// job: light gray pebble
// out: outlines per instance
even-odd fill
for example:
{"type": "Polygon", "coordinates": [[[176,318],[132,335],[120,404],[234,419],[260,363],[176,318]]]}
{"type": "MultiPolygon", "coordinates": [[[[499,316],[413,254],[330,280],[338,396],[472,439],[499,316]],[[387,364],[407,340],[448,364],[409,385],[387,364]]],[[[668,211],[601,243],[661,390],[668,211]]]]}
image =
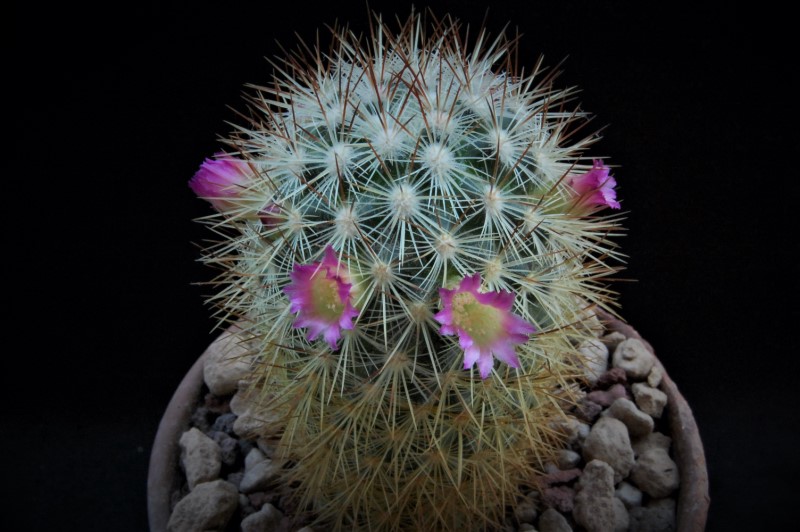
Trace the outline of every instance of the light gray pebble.
{"type": "Polygon", "coordinates": [[[185,497],[178,502],[171,515],[167,526],[168,532],[196,532],[202,530],[223,530],[236,509],[239,499],[237,489],[231,484],[220,479],[209,482],[200,483],[185,497]]]}
{"type": "Polygon", "coordinates": [[[611,500],[615,518],[615,532],[624,532],[628,530],[630,525],[628,510],[618,498],[615,497],[611,500]]]}
{"type": "Polygon", "coordinates": [[[632,440],[632,445],[635,455],[639,456],[653,448],[658,448],[668,452],[671,445],[671,438],[659,432],[653,432],[643,437],[632,440]]]}
{"type": "Polygon", "coordinates": [[[193,490],[195,486],[203,482],[218,479],[222,464],[220,447],[216,442],[196,428],[192,428],[183,433],[179,441],[181,452],[181,460],[186,476],[189,489],[193,490]]]}
{"type": "Polygon", "coordinates": [[[609,498],[614,496],[614,471],[609,464],[601,460],[595,459],[586,464],[577,485],[579,498],[584,499],[595,497],[598,498],[609,498]]]}
{"type": "Polygon", "coordinates": [[[617,345],[612,358],[612,366],[622,368],[630,380],[644,380],[648,375],[655,363],[655,356],[645,346],[640,340],[633,338],[629,338],[617,345]]]}
{"type": "Polygon", "coordinates": [[[667,403],[667,395],[660,390],[643,383],[633,383],[632,390],[636,403],[642,411],[648,414],[654,418],[660,418],[667,403]]]}
{"type": "Polygon", "coordinates": [[[550,462],[548,462],[544,464],[544,472],[547,476],[548,475],[555,473],[561,470],[561,469],[557,464],[550,462]]]}
{"type": "Polygon", "coordinates": [[[642,491],[626,481],[621,481],[618,485],[615,491],[615,496],[622,501],[626,508],[630,509],[636,507],[641,506],[643,497],[642,491]]]}
{"type": "Polygon", "coordinates": [[[257,448],[252,448],[247,454],[244,461],[245,467],[245,472],[255,466],[256,464],[266,460],[266,456],[257,448]]]}
{"type": "Polygon", "coordinates": [[[233,425],[233,430],[236,435],[244,439],[249,439],[258,436],[259,431],[263,426],[263,422],[253,411],[257,405],[255,400],[247,390],[243,388],[238,391],[232,398],[230,402],[230,410],[237,416],[233,425]]]}
{"type": "Polygon", "coordinates": [[[613,352],[619,344],[627,338],[624,334],[614,331],[602,337],[601,340],[608,348],[610,352],[613,352]]]}
{"type": "Polygon", "coordinates": [[[241,527],[241,532],[265,532],[275,530],[280,524],[284,515],[271,504],[268,503],[263,505],[261,509],[242,520],[241,527]]]}
{"type": "Polygon", "coordinates": [[[271,485],[282,467],[280,463],[267,458],[258,449],[254,449],[245,457],[245,472],[243,477],[239,486],[239,490],[244,493],[251,493],[264,490],[271,485]]]}
{"type": "Polygon", "coordinates": [[[627,477],[634,465],[634,453],[631,445],[627,427],[617,419],[605,416],[599,419],[592,428],[582,448],[584,461],[600,460],[609,465],[614,470],[614,484],[627,477]]]}
{"type": "Polygon", "coordinates": [[[577,437],[575,442],[581,447],[584,445],[586,439],[589,435],[591,431],[591,426],[587,423],[579,421],[577,425],[577,437]]]}
{"type": "Polygon", "coordinates": [[[660,448],[652,448],[638,456],[630,478],[642,491],[655,498],[666,497],[679,487],[679,476],[677,464],[671,459],[666,451],[660,448]]]}
{"type": "Polygon", "coordinates": [[[605,413],[606,414],[623,422],[627,428],[631,438],[641,437],[652,432],[654,427],[654,422],[651,416],[643,412],[631,401],[626,398],[619,398],[614,401],[610,407],[605,413]]]}
{"type": "Polygon", "coordinates": [[[621,532],[627,530],[629,523],[628,513],[621,501],[614,496],[614,482],[615,472],[610,465],[599,460],[591,460],[585,467],[578,483],[578,492],[575,498],[575,503],[573,514],[575,521],[589,532],[621,532]]]}
{"type": "Polygon", "coordinates": [[[559,469],[564,470],[575,468],[580,462],[581,458],[580,454],[574,451],[567,449],[563,449],[559,451],[557,458],[557,465],[559,469]]]}
{"type": "Polygon", "coordinates": [[[663,371],[659,364],[655,364],[649,373],[647,377],[647,382],[651,387],[656,388],[659,386],[663,378],[663,371]]]}
{"type": "Polygon", "coordinates": [[[676,528],[676,504],[674,499],[668,498],[664,499],[651,500],[646,506],[637,508],[630,511],[630,530],[633,532],[673,532],[676,528]]]}
{"type": "Polygon", "coordinates": [[[555,509],[551,508],[545,510],[541,516],[538,523],[540,532],[572,532],[572,528],[565,517],[555,509]]]}
{"type": "Polygon", "coordinates": [[[226,332],[214,341],[208,349],[203,371],[204,375],[204,380],[210,391],[217,396],[225,396],[236,392],[240,380],[248,376],[253,358],[252,350],[238,335],[226,332]]]}
{"type": "Polygon", "coordinates": [[[589,384],[594,385],[597,381],[600,375],[606,372],[608,367],[609,352],[608,348],[603,342],[598,339],[589,339],[580,344],[578,350],[582,356],[583,371],[589,384]]]}

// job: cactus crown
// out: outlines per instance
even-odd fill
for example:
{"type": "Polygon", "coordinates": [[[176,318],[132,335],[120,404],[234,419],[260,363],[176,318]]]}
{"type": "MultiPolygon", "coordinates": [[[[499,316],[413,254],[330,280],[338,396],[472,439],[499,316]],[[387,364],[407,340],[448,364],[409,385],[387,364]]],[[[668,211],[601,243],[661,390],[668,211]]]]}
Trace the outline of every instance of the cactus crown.
{"type": "Polygon", "coordinates": [[[203,220],[221,237],[203,260],[222,269],[218,293],[211,298],[223,317],[241,321],[254,359],[248,394],[258,403],[263,424],[257,436],[274,439],[279,454],[291,462],[284,472],[298,506],[334,528],[433,529],[499,525],[522,489],[535,487],[536,476],[564,439],[559,427],[579,372],[576,345],[592,335],[591,305],[608,303],[613,295],[604,284],[616,268],[607,261],[618,256],[608,237],[618,231],[618,217],[597,214],[604,207],[619,208],[608,169],[600,161],[584,164],[584,152],[597,136],[576,137],[587,116],[566,106],[573,91],[552,88],[553,77],[537,63],[531,73],[513,69],[514,42],[480,33],[469,47],[456,21],[447,18],[427,24],[414,13],[395,33],[377,16],[367,39],[336,29],[329,52],[305,48],[277,65],[272,84],[251,87],[249,120],[227,138],[228,153],[206,162],[191,185],[219,211],[203,220]]]}

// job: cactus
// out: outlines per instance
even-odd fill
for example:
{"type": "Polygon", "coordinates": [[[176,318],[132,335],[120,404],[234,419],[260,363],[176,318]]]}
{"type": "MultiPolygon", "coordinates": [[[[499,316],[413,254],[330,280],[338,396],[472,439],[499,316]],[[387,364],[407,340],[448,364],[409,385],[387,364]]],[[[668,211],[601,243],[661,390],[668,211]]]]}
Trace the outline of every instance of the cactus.
{"type": "Polygon", "coordinates": [[[480,32],[470,46],[458,22],[447,17],[427,23],[414,13],[395,32],[376,15],[367,38],[336,28],[328,52],[305,47],[276,64],[273,83],[249,87],[249,116],[225,141],[227,151],[205,161],[189,185],[217,211],[202,219],[218,237],[203,259],[220,270],[214,302],[221,320],[239,322],[242,342],[254,355],[246,390],[261,422],[257,436],[274,441],[276,456],[287,461],[282,482],[295,507],[331,529],[463,529],[500,527],[522,493],[535,488],[545,466],[565,443],[564,425],[582,374],[578,345],[595,335],[592,307],[609,307],[615,295],[607,286],[621,256],[608,238],[620,232],[618,216],[599,212],[620,207],[608,166],[583,154],[598,135],[578,136],[588,115],[568,106],[575,90],[552,88],[555,75],[537,62],[531,72],[515,70],[515,42],[480,32]]]}

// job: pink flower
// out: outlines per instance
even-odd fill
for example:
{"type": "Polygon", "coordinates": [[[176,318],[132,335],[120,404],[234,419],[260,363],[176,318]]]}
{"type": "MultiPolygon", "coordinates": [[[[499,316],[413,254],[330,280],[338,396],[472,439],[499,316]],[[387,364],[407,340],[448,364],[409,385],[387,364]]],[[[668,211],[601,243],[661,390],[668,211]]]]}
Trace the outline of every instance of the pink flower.
{"type": "Polygon", "coordinates": [[[297,328],[308,327],[307,339],[311,341],[321,334],[333,350],[337,349],[337,342],[341,337],[341,329],[353,329],[352,319],[360,313],[351,305],[351,286],[347,268],[339,262],[332,247],[329,245],[325,248],[323,261],[305,265],[295,265],[290,275],[292,282],[284,289],[291,303],[291,312],[299,312],[293,326],[297,328]]]}
{"type": "Polygon", "coordinates": [[[616,199],[616,181],[613,177],[609,176],[610,169],[603,164],[601,160],[594,160],[592,169],[587,173],[576,176],[567,177],[567,183],[573,190],[578,198],[576,202],[580,205],[590,206],[595,205],[606,206],[616,209],[621,208],[620,204],[616,199]]]}
{"type": "Polygon", "coordinates": [[[216,153],[213,159],[206,159],[189,182],[189,186],[197,196],[210,202],[217,211],[224,212],[229,211],[237,207],[237,203],[230,200],[238,198],[242,190],[250,186],[255,176],[254,172],[248,162],[228,156],[223,153],[216,153]]]}
{"type": "Polygon", "coordinates": [[[478,292],[481,282],[480,274],[476,273],[461,280],[457,288],[451,290],[443,288],[439,290],[443,305],[443,309],[433,317],[442,324],[440,333],[446,335],[458,334],[460,346],[465,350],[464,361],[464,369],[469,369],[477,362],[481,378],[486,380],[493,367],[493,356],[515,368],[519,368],[519,362],[514,346],[528,341],[528,335],[535,332],[535,328],[522,318],[511,313],[515,295],[510,292],[502,291],[478,292]]]}

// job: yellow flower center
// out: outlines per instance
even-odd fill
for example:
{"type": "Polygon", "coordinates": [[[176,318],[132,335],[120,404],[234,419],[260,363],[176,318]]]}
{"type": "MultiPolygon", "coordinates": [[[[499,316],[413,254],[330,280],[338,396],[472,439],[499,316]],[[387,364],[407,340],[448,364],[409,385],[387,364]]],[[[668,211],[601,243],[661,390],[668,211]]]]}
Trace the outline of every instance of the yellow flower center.
{"type": "Polygon", "coordinates": [[[452,308],[453,324],[467,332],[478,346],[486,347],[498,338],[503,332],[503,313],[500,309],[478,302],[471,292],[461,292],[454,295],[452,299],[452,308]]]}
{"type": "Polygon", "coordinates": [[[328,279],[325,270],[320,270],[314,274],[311,280],[311,295],[314,316],[331,322],[339,319],[344,310],[344,304],[339,295],[339,285],[336,279],[328,279]]]}

